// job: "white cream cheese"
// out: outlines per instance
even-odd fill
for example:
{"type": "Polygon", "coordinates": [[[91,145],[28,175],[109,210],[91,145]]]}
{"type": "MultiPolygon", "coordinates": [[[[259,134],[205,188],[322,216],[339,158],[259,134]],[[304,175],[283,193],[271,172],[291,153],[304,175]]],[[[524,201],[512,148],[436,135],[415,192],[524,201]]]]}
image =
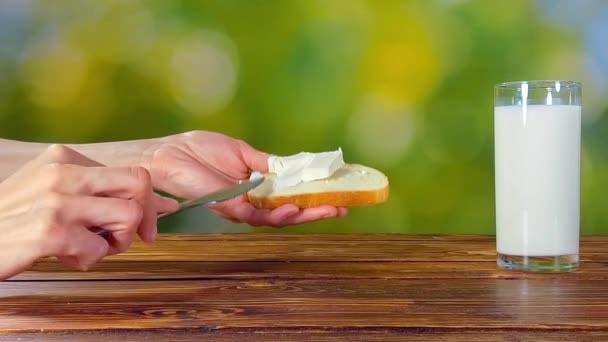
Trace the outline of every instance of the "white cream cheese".
{"type": "Polygon", "coordinates": [[[254,181],[265,177],[264,176],[262,173],[255,171],[253,171],[250,176],[249,181],[254,181]]]}
{"type": "Polygon", "coordinates": [[[293,155],[284,157],[272,156],[268,159],[269,172],[276,174],[275,182],[275,186],[280,188],[293,186],[303,182],[307,182],[327,178],[332,175],[345,164],[343,160],[343,154],[341,148],[335,151],[316,153],[303,152],[293,155]]]}

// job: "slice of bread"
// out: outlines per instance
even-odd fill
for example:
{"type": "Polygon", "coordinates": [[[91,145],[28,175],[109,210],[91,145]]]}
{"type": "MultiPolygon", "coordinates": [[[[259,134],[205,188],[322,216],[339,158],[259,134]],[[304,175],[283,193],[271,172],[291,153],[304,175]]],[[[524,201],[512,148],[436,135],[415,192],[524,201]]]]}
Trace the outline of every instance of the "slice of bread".
{"type": "Polygon", "coordinates": [[[379,171],[372,168],[356,164],[346,164],[335,172],[330,178],[300,183],[294,186],[277,188],[274,183],[275,174],[267,174],[264,182],[247,194],[250,203],[257,208],[271,209],[286,204],[294,204],[301,208],[308,208],[326,205],[341,207],[361,206],[378,204],[387,200],[389,193],[389,185],[387,177],[379,171]]]}

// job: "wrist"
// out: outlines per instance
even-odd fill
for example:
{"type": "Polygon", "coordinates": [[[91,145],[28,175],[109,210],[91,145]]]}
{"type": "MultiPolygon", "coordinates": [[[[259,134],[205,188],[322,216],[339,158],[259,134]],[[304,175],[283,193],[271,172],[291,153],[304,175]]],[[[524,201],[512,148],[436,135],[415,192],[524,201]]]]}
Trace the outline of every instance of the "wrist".
{"type": "Polygon", "coordinates": [[[161,139],[156,138],[152,139],[148,139],[125,141],[86,144],[68,145],[70,147],[90,158],[98,162],[108,166],[142,166],[149,170],[154,153],[161,144],[161,139]]]}

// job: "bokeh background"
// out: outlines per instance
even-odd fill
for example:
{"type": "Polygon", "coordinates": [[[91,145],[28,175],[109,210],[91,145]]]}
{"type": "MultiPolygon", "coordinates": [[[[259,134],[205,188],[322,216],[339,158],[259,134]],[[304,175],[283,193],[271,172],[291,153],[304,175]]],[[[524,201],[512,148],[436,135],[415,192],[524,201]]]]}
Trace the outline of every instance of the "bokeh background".
{"type": "MultiPolygon", "coordinates": [[[[570,79],[584,82],[582,231],[590,235],[608,232],[608,0],[516,0],[504,1],[470,0],[118,0],[65,1],[0,0],[0,137],[22,140],[71,143],[146,138],[197,129],[218,131],[244,139],[263,151],[284,155],[305,151],[319,152],[343,147],[347,162],[368,164],[385,172],[391,181],[391,198],[385,205],[352,209],[349,217],[285,229],[292,232],[494,233],[493,136],[493,84],[505,81],[528,79],[570,79]]],[[[265,230],[224,222],[203,210],[195,210],[162,224],[163,231],[249,232],[265,230]]]]}

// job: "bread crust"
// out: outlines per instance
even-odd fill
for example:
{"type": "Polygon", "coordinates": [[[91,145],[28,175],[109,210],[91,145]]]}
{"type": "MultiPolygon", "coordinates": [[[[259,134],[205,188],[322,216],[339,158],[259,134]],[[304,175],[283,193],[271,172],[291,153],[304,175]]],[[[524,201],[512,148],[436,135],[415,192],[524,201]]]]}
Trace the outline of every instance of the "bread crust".
{"type": "Polygon", "coordinates": [[[384,188],[373,190],[351,191],[324,192],[314,193],[307,193],[285,196],[277,196],[257,197],[249,193],[247,194],[249,202],[255,207],[261,209],[273,209],[286,204],[293,204],[301,208],[308,208],[317,207],[323,205],[329,205],[339,207],[368,206],[377,204],[387,201],[389,194],[389,185],[387,184],[384,188]]]}

